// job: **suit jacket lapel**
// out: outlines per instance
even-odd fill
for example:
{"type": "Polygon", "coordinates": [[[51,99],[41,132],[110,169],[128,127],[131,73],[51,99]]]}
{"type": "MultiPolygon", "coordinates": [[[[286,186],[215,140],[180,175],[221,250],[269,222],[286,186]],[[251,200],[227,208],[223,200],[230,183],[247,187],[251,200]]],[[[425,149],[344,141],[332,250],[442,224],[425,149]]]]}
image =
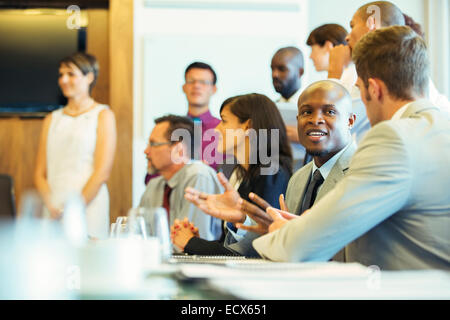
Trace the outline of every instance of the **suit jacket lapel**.
{"type": "MultiPolygon", "coordinates": [[[[296,194],[296,204],[293,213],[296,214],[300,208],[308,184],[311,177],[312,165],[311,161],[304,167],[309,169],[305,170],[307,174],[301,175],[296,182],[292,189],[297,191],[296,194]]],[[[292,210],[291,208],[288,209],[292,210]]]]}
{"type": "Polygon", "coordinates": [[[317,195],[315,202],[319,200],[335,187],[336,184],[343,178],[346,171],[348,170],[351,159],[356,149],[356,145],[352,142],[351,144],[346,147],[346,149],[337,161],[330,172],[327,178],[324,182],[317,195]]]}

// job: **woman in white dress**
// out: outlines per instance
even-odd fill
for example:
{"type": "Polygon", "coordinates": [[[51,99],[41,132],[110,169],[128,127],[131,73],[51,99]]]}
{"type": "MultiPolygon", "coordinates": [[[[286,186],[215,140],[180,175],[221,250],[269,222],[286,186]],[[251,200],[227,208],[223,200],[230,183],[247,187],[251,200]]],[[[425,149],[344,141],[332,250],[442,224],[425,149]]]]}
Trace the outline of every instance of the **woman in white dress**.
{"type": "Polygon", "coordinates": [[[47,214],[51,219],[60,219],[63,213],[64,204],[69,196],[74,193],[80,193],[87,206],[86,216],[88,235],[92,238],[102,239],[108,237],[109,225],[109,197],[106,183],[110,175],[114,159],[116,144],[116,128],[114,115],[107,105],[100,104],[93,99],[90,94],[98,75],[98,64],[94,56],[83,53],[77,53],[60,61],[58,83],[64,96],[69,100],[64,108],[55,111],[46,116],[41,134],[35,173],[35,184],[45,203],[47,214]]]}

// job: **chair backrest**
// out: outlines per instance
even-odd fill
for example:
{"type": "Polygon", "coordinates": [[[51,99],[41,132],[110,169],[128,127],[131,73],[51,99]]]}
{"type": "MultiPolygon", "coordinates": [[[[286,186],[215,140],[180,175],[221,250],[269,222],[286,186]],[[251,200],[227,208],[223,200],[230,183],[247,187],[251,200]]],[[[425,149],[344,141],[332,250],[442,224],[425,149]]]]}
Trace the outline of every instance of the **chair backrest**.
{"type": "Polygon", "coordinates": [[[15,202],[14,190],[14,186],[12,177],[8,175],[0,174],[0,217],[5,218],[11,218],[15,217],[16,213],[15,202]]]}

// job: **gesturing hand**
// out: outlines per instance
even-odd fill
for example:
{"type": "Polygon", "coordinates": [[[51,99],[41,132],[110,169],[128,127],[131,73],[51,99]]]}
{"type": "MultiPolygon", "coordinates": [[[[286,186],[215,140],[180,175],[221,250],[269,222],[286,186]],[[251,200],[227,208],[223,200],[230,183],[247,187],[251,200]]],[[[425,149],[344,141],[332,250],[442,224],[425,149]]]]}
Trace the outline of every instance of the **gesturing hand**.
{"type": "Polygon", "coordinates": [[[272,207],[263,199],[254,193],[250,193],[249,197],[256,205],[244,200],[242,202],[242,210],[257,223],[257,225],[249,226],[242,225],[242,223],[236,224],[236,227],[245,230],[261,234],[263,234],[274,231],[276,227],[279,228],[284,224],[280,221],[288,221],[298,216],[290,214],[284,200],[284,196],[281,194],[279,198],[280,206],[283,210],[279,210],[272,207]],[[275,209],[275,213],[271,211],[275,209]]]}
{"type": "Polygon", "coordinates": [[[223,194],[207,194],[189,187],[185,191],[185,199],[189,201],[198,207],[207,214],[222,220],[233,223],[244,222],[246,216],[241,210],[240,201],[241,199],[238,192],[234,189],[226,178],[222,173],[218,173],[217,176],[225,191],[223,194]]]}
{"type": "Polygon", "coordinates": [[[249,197],[255,204],[252,203],[245,200],[241,200],[241,207],[242,211],[246,214],[253,220],[258,224],[256,225],[246,226],[241,223],[237,223],[236,227],[247,231],[254,232],[260,234],[264,234],[268,232],[268,227],[273,221],[269,215],[264,211],[270,206],[265,200],[253,193],[249,193],[249,197]]]}
{"type": "Polygon", "coordinates": [[[178,247],[183,251],[185,247],[191,238],[195,237],[199,237],[199,233],[198,228],[194,226],[192,222],[189,222],[188,218],[184,218],[182,222],[178,219],[175,219],[173,226],[171,226],[171,237],[172,243],[178,247]]]}

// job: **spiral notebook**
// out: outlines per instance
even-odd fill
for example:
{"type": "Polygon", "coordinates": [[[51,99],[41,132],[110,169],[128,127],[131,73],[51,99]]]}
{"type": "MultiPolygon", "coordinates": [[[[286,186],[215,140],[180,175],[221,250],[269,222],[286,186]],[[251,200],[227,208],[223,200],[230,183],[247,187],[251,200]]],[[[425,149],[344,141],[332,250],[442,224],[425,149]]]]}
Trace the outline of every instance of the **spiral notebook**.
{"type": "Polygon", "coordinates": [[[191,255],[179,254],[175,254],[171,256],[168,262],[170,263],[181,264],[191,263],[202,264],[215,264],[226,265],[238,263],[256,263],[269,262],[263,259],[255,258],[248,258],[244,256],[224,255],[191,255]]]}

